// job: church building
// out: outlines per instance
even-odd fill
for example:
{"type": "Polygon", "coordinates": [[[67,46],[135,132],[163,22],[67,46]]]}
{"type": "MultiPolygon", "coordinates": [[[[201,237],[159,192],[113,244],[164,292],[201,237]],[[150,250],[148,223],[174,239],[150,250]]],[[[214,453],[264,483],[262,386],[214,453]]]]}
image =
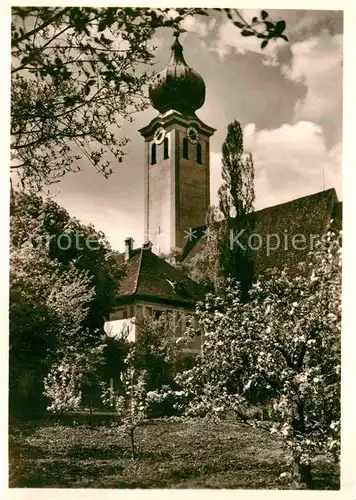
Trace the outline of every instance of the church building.
{"type": "MultiPolygon", "coordinates": [[[[125,331],[132,342],[139,336],[140,319],[147,316],[157,317],[164,312],[172,313],[176,320],[177,334],[184,330],[186,316],[192,312],[197,301],[204,299],[205,290],[160,256],[170,254],[173,249],[181,249],[183,259],[193,259],[207,242],[204,232],[207,212],[210,204],[209,140],[216,130],[197,118],[196,111],[203,106],[205,99],[205,84],[201,76],[188,66],[183,56],[183,49],[177,36],[171,48],[171,57],[166,68],[157,74],[149,90],[150,102],[159,114],[146,126],[139,130],[144,140],[145,147],[144,160],[144,239],[147,243],[141,248],[134,248],[132,238],[125,239],[125,253],[118,255],[118,263],[124,264],[125,275],[119,284],[116,306],[105,325],[105,330],[110,336],[122,335],[125,331]]],[[[341,204],[338,200],[334,189],[330,189],[258,211],[254,213],[254,231],[264,242],[272,233],[285,243],[286,236],[305,235],[306,241],[312,235],[323,235],[330,225],[336,229],[341,229],[341,204]]],[[[290,245],[283,244],[270,253],[262,244],[253,254],[254,278],[270,267],[294,267],[306,257],[308,248],[303,252],[290,245]]]]}
{"type": "Polygon", "coordinates": [[[182,46],[177,37],[172,46],[172,55],[167,67],[157,75],[149,91],[150,103],[160,114],[139,131],[145,140],[145,239],[152,242],[154,252],[168,254],[174,248],[183,248],[187,240],[186,229],[205,225],[205,217],[210,204],[210,192],[209,141],[215,129],[202,122],[195,113],[205,102],[205,84],[201,76],[188,66],[184,59],[182,46]]]}
{"type": "Polygon", "coordinates": [[[133,248],[133,239],[127,238],[125,242],[125,254],[119,255],[118,262],[123,262],[126,274],[119,284],[117,306],[106,323],[105,330],[110,335],[118,335],[126,331],[130,340],[135,340],[139,332],[140,318],[150,316],[157,317],[164,312],[171,312],[176,319],[177,333],[184,329],[186,315],[192,312],[197,301],[204,299],[205,290],[158,255],[168,255],[175,248],[183,249],[187,240],[187,229],[204,225],[206,214],[210,204],[209,140],[215,129],[202,122],[195,113],[205,102],[205,84],[202,77],[188,66],[183,56],[183,49],[177,35],[173,44],[171,57],[166,68],[158,74],[149,89],[149,95],[152,106],[158,111],[158,115],[145,127],[139,130],[145,142],[144,207],[145,246],[138,249],[133,248]]]}

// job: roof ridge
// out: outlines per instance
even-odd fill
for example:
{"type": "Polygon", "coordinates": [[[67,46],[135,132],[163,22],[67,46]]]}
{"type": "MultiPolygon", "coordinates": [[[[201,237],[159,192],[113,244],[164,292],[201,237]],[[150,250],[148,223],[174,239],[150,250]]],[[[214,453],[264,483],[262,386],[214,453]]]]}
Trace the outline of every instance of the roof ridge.
{"type": "MultiPolygon", "coordinates": [[[[307,198],[313,197],[319,195],[323,193],[334,194],[335,201],[339,201],[337,195],[336,191],[334,187],[331,187],[331,188],[306,195],[283,202],[272,205],[267,206],[258,210],[254,210],[246,214],[246,216],[250,216],[253,214],[258,214],[264,211],[285,205],[307,198]]],[[[197,231],[202,230],[207,227],[207,224],[200,226],[193,227],[194,231],[197,231]]]]}
{"type": "Polygon", "coordinates": [[[334,191],[336,195],[336,192],[334,187],[333,187],[328,189],[309,194],[310,195],[305,195],[297,198],[273,205],[268,206],[258,210],[256,210],[246,215],[248,215],[252,213],[258,213],[272,208],[279,207],[283,205],[285,205],[298,201],[302,199],[309,198],[319,195],[323,193],[326,193],[334,191]]]}
{"type": "Polygon", "coordinates": [[[133,292],[134,294],[137,293],[139,280],[141,271],[143,255],[143,248],[141,248],[140,251],[139,264],[137,270],[137,274],[135,282],[134,292],[133,292]]]}

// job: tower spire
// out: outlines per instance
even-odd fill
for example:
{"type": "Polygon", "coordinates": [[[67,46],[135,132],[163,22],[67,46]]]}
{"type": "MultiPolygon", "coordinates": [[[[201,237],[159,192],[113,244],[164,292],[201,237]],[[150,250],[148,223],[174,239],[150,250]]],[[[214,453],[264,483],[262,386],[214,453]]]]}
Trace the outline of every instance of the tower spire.
{"type": "Polygon", "coordinates": [[[203,78],[186,63],[183,54],[183,48],[179,40],[179,36],[184,30],[176,29],[173,34],[175,39],[171,47],[172,53],[169,61],[167,67],[157,74],[149,88],[149,95],[152,106],[162,114],[169,110],[175,110],[180,112],[186,116],[195,116],[195,111],[201,107],[205,101],[205,84],[203,78]]]}

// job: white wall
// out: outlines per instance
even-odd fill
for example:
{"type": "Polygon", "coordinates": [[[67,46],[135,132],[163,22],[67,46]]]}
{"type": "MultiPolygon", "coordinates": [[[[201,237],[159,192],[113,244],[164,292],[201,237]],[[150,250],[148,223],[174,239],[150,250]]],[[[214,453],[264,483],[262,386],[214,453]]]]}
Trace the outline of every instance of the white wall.
{"type": "Polygon", "coordinates": [[[186,324],[186,316],[191,315],[193,311],[183,308],[148,302],[143,302],[129,305],[118,308],[111,313],[109,321],[105,322],[104,326],[104,330],[109,337],[121,337],[127,334],[127,339],[130,341],[136,341],[139,330],[139,323],[142,318],[155,317],[155,313],[167,313],[169,312],[174,314],[176,329],[175,333],[178,338],[184,331],[186,324]]]}
{"type": "Polygon", "coordinates": [[[108,321],[104,323],[104,330],[106,334],[110,337],[117,337],[115,338],[125,337],[129,341],[134,342],[136,339],[136,326],[134,320],[136,318],[131,318],[127,319],[119,319],[108,321]]]}

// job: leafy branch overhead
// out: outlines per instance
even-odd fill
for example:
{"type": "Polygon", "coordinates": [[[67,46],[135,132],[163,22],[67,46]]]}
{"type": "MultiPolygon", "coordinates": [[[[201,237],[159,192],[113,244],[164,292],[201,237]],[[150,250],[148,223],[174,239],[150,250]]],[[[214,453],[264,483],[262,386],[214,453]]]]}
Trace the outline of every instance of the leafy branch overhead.
{"type": "Polygon", "coordinates": [[[286,24],[284,20],[280,20],[275,22],[269,17],[269,13],[265,10],[261,10],[260,15],[261,17],[254,16],[250,22],[246,21],[246,20],[238,9],[229,9],[215,9],[220,11],[223,10],[236,27],[241,30],[241,35],[247,37],[254,36],[262,40],[261,47],[263,49],[267,46],[270,40],[275,40],[280,38],[288,42],[288,37],[284,34],[286,28],[286,24]]]}
{"type": "MultiPolygon", "coordinates": [[[[135,113],[144,110],[148,105],[146,90],[153,72],[155,48],[152,43],[152,37],[156,29],[164,27],[184,31],[180,26],[185,17],[213,15],[214,11],[205,9],[176,9],[173,16],[171,9],[66,7],[12,7],[12,68],[11,107],[12,167],[23,185],[34,187],[57,181],[69,171],[79,171],[79,160],[87,160],[102,174],[107,177],[112,173],[112,159],[122,162],[129,138],[117,133],[125,120],[131,121],[135,113]]],[[[254,36],[263,39],[263,47],[272,39],[284,38],[285,22],[273,23],[264,10],[261,14],[262,22],[254,18],[250,24],[244,20],[238,10],[224,9],[214,9],[219,12],[224,11],[244,36],[254,36]]]]}

